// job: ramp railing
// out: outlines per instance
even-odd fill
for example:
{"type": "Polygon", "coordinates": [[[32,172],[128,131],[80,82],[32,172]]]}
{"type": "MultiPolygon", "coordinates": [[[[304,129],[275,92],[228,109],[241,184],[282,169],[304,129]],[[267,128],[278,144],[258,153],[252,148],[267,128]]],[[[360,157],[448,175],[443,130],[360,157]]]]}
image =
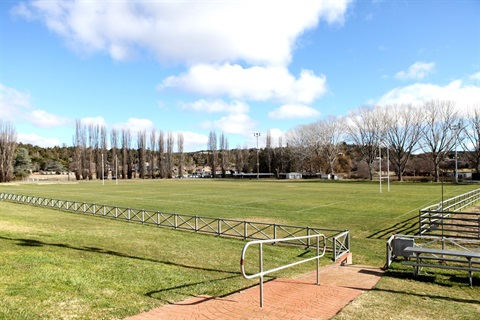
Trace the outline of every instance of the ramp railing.
{"type": "Polygon", "coordinates": [[[263,307],[263,281],[265,275],[287,268],[310,261],[316,260],[316,284],[320,285],[319,272],[320,258],[324,256],[326,251],[326,237],[322,234],[316,234],[314,235],[299,237],[277,239],[271,240],[256,240],[246,243],[242,251],[240,265],[241,273],[244,278],[247,279],[259,278],[260,290],[260,307],[263,307]],[[263,244],[269,243],[290,242],[305,239],[311,239],[316,237],[316,256],[308,258],[278,267],[268,270],[264,270],[263,250],[263,244]],[[259,272],[248,276],[245,271],[245,256],[248,246],[259,244],[259,272]],[[320,238],[322,238],[322,249],[320,252],[320,238]]]}

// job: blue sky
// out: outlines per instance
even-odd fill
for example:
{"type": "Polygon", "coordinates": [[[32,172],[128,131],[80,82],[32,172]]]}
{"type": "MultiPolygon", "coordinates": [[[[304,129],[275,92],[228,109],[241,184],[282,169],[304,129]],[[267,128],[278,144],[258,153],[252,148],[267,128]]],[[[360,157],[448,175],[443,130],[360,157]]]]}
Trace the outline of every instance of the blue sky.
{"type": "Polygon", "coordinates": [[[282,0],[168,1],[7,1],[0,2],[0,118],[15,125],[19,141],[43,146],[72,145],[76,119],[105,125],[107,130],[129,128],[134,136],[139,130],[183,133],[186,151],[206,149],[209,131],[224,132],[231,148],[255,145],[254,132],[261,132],[261,146],[269,129],[275,139],[296,126],[309,123],[331,115],[345,116],[350,111],[365,105],[411,103],[418,105],[429,99],[453,100],[461,113],[480,105],[480,0],[439,1],[344,1],[282,0]]]}

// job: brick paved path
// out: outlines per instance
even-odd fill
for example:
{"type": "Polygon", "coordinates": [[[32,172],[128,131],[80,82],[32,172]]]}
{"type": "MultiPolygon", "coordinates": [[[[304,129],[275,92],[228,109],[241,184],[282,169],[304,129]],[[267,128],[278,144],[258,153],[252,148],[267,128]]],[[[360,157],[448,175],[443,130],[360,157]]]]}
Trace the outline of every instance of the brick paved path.
{"type": "Polygon", "coordinates": [[[196,320],[213,319],[223,320],[228,319],[239,319],[252,320],[261,319],[278,320],[290,319],[294,320],[313,319],[329,319],[336,315],[339,311],[364,291],[374,287],[383,273],[380,269],[371,267],[355,265],[348,265],[342,266],[335,264],[320,268],[320,286],[316,286],[316,271],[294,279],[277,279],[264,284],[264,308],[259,307],[259,285],[223,298],[205,296],[195,297],[175,304],[167,305],[126,319],[129,320],[151,320],[155,319],[176,320],[192,319],[196,320]]]}

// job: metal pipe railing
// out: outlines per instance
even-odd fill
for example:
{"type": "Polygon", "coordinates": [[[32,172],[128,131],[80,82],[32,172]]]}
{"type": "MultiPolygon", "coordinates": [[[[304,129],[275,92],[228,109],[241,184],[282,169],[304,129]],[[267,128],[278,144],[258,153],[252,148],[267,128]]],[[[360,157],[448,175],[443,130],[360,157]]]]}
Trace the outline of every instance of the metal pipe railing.
{"type": "Polygon", "coordinates": [[[252,279],[258,277],[260,286],[260,307],[263,307],[263,280],[264,276],[271,273],[316,259],[316,271],[317,275],[316,280],[316,284],[319,285],[319,267],[320,263],[319,259],[325,255],[326,249],[326,239],[325,235],[321,234],[316,234],[307,236],[277,239],[263,240],[257,240],[246,243],[242,251],[240,264],[240,268],[242,276],[246,279],[252,279]],[[296,240],[305,239],[309,239],[312,238],[317,238],[316,248],[317,256],[298,261],[292,263],[268,270],[263,270],[263,244],[267,243],[290,242],[296,240]],[[248,247],[255,244],[259,244],[259,272],[255,274],[249,275],[245,274],[245,257],[246,251],[248,247]],[[320,238],[323,238],[323,248],[320,254],[320,238]]]}

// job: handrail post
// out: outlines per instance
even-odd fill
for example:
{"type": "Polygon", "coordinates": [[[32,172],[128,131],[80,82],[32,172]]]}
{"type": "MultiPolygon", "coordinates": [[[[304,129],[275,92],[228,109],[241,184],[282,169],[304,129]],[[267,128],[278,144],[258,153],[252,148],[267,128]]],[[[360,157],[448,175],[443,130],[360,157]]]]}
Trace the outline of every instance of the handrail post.
{"type": "MultiPolygon", "coordinates": [[[[320,255],[319,238],[321,237],[317,237],[317,250],[316,269],[316,284],[319,285],[320,285],[320,255]]],[[[310,240],[310,238],[307,239],[310,240]]]]}
{"type": "Polygon", "coordinates": [[[260,275],[259,279],[260,283],[260,307],[264,308],[263,307],[263,245],[261,242],[259,245],[259,271],[260,275]]]}
{"type": "Polygon", "coordinates": [[[320,277],[319,273],[320,265],[320,258],[324,256],[326,251],[326,238],[324,234],[316,234],[316,235],[296,237],[273,239],[257,240],[251,241],[245,244],[242,251],[241,255],[240,264],[240,269],[242,276],[246,279],[252,279],[258,277],[260,282],[259,284],[260,290],[260,306],[263,307],[263,285],[264,275],[287,268],[303,263],[314,260],[315,258],[317,265],[317,285],[321,284],[320,283],[320,277]],[[278,267],[265,271],[263,269],[263,244],[266,243],[286,242],[297,241],[301,239],[305,239],[308,237],[317,237],[317,256],[308,258],[278,267]],[[245,255],[248,247],[254,244],[259,244],[259,272],[256,274],[247,275],[245,272],[245,255]],[[322,237],[322,250],[320,253],[320,237],[322,237]]]}

